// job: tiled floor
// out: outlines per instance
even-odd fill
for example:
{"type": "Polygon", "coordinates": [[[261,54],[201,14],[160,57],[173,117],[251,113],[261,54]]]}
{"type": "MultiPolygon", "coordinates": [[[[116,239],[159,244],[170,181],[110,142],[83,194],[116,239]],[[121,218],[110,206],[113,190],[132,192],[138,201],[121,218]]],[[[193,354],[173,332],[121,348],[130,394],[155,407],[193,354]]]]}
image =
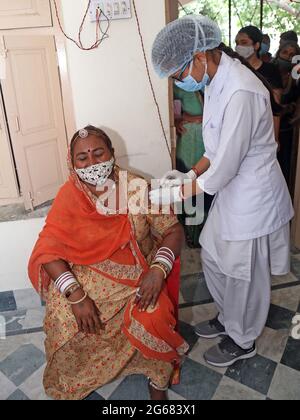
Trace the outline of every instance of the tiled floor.
{"type": "MultiPolygon", "coordinates": [[[[215,315],[216,311],[202,273],[198,250],[184,250],[183,255],[182,284],[180,298],[180,328],[182,334],[192,347],[183,367],[180,385],[174,386],[169,392],[169,399],[174,400],[263,400],[267,399],[280,400],[300,400],[300,340],[296,340],[291,337],[292,321],[295,315],[300,312],[300,251],[292,250],[292,271],[289,275],[273,278],[272,303],[266,327],[258,342],[258,355],[251,360],[239,362],[234,366],[227,369],[212,368],[205,364],[202,354],[219,340],[199,340],[192,330],[194,325],[215,315]]],[[[33,290],[0,293],[0,399],[19,400],[31,399],[40,400],[48,399],[43,390],[42,380],[45,363],[42,323],[44,312],[44,308],[33,290]],[[1,339],[1,321],[6,323],[7,339],[1,339]]],[[[131,400],[149,399],[146,380],[138,374],[105,386],[93,393],[88,399],[131,400]]]]}
{"type": "Polygon", "coordinates": [[[32,211],[26,211],[24,205],[25,204],[17,204],[2,206],[0,206],[0,223],[3,222],[26,220],[37,218],[46,217],[52,204],[53,200],[51,200],[37,207],[32,211]]]}

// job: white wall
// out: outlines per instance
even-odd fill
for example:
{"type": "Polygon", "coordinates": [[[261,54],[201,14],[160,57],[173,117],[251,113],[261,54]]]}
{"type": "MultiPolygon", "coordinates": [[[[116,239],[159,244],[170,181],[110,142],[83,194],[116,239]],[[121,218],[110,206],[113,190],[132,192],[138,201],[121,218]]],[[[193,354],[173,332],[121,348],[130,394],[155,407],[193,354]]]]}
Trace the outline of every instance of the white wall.
{"type": "MultiPolygon", "coordinates": [[[[80,50],[72,43],[67,41],[68,66],[73,94],[76,123],[78,129],[90,123],[105,129],[112,139],[117,153],[118,162],[121,166],[137,170],[141,174],[159,177],[172,167],[166,147],[147,76],[134,13],[132,19],[112,22],[109,33],[110,37],[96,50],[85,52],[80,50]]],[[[31,287],[27,274],[27,264],[35,242],[44,223],[44,218],[22,221],[0,223],[0,292],[31,287]]],[[[165,24],[165,0],[136,0],[137,7],[155,89],[162,113],[165,128],[169,134],[168,81],[159,79],[152,71],[151,60],[151,45],[157,33],[165,24]]],[[[76,37],[88,0],[62,0],[64,26],[68,34],[76,37]]],[[[86,46],[95,41],[95,25],[87,18],[83,39],[86,46]]]]}
{"type": "MultiPolygon", "coordinates": [[[[137,169],[141,173],[158,177],[171,168],[171,161],[166,147],[147,76],[135,18],[132,7],[133,19],[112,21],[109,32],[109,37],[98,49],[86,52],[79,49],[71,42],[67,40],[67,50],[69,71],[72,88],[77,128],[81,128],[89,123],[104,128],[112,138],[117,153],[118,161],[121,166],[137,169]]],[[[169,135],[168,82],[157,77],[152,70],[151,57],[151,47],[154,39],[159,30],[165,25],[165,0],[136,0],[138,13],[155,88],[163,117],[164,125],[169,135]]],[[[64,26],[68,34],[77,37],[79,27],[87,5],[87,0],[62,0],[64,26]]],[[[84,45],[91,45],[95,40],[95,23],[91,23],[88,16],[83,37],[84,45]]]]}
{"type": "Polygon", "coordinates": [[[0,223],[0,292],[5,291],[30,288],[31,284],[27,275],[27,266],[32,250],[46,219],[43,218],[29,220],[0,223]]]}

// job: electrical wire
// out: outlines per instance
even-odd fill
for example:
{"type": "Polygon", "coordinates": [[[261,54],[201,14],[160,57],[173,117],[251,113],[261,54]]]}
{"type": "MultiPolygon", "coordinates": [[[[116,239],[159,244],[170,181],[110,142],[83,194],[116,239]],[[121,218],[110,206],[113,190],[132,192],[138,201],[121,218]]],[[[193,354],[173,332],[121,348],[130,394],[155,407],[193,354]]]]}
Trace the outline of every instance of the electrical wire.
{"type": "Polygon", "coordinates": [[[275,15],[277,22],[281,27],[284,32],[285,28],[282,24],[280,20],[279,21],[276,13],[271,5],[268,0],[266,0],[267,2],[267,4],[273,13],[275,13],[275,15]]]}
{"type": "MultiPolygon", "coordinates": [[[[249,21],[249,23],[250,25],[253,21],[255,15],[257,11],[257,10],[260,0],[256,0],[255,5],[254,11],[249,21]]],[[[239,13],[239,11],[235,1],[233,0],[233,4],[234,6],[242,28],[244,27],[244,24],[239,13]]]]}
{"type": "Polygon", "coordinates": [[[105,14],[102,9],[96,8],[96,42],[89,47],[84,47],[82,41],[81,37],[87,15],[91,5],[91,0],[89,0],[88,5],[79,29],[78,37],[78,41],[67,35],[62,26],[61,20],[59,16],[57,4],[56,0],[53,0],[55,8],[56,15],[58,22],[60,28],[65,37],[76,45],[79,49],[86,51],[92,50],[98,48],[103,41],[109,37],[108,32],[110,25],[110,20],[105,14]],[[101,18],[102,14],[104,16],[106,23],[107,21],[107,26],[105,31],[102,30],[101,25],[101,18]],[[99,28],[101,33],[102,37],[99,37],[99,28]]]}
{"type": "Polygon", "coordinates": [[[257,11],[257,9],[260,4],[260,0],[256,0],[255,8],[252,16],[250,20],[250,24],[252,24],[254,17],[257,11]]]}
{"type": "Polygon", "coordinates": [[[235,2],[235,0],[232,0],[234,6],[236,10],[237,15],[241,25],[241,27],[244,27],[243,22],[239,13],[237,6],[235,2]]]}
{"type": "Polygon", "coordinates": [[[178,0],[178,4],[181,8],[186,14],[186,15],[191,14],[191,13],[187,11],[180,1],[178,0]]]}
{"type": "Polygon", "coordinates": [[[164,126],[160,109],[156,96],[153,84],[150,73],[148,61],[147,59],[145,47],[142,33],[136,6],[135,0],[132,0],[133,2],[134,11],[136,19],[139,34],[145,62],[147,74],[151,89],[153,97],[158,113],[159,120],[160,122],[164,137],[167,149],[171,159],[172,159],[172,155],[168,141],[166,131],[164,127],[164,126]]]}

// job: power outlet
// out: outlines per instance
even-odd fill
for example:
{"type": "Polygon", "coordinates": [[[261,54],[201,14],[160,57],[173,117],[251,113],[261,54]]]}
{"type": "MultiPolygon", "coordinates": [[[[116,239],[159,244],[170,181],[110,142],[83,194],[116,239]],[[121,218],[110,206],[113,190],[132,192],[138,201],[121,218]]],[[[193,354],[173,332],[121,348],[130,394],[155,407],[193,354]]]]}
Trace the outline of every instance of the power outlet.
{"type": "Polygon", "coordinates": [[[131,0],[92,0],[89,11],[91,22],[95,22],[97,17],[96,12],[98,8],[104,12],[105,16],[101,16],[100,20],[106,20],[106,18],[111,20],[122,19],[128,19],[132,17],[131,8],[131,0]]]}

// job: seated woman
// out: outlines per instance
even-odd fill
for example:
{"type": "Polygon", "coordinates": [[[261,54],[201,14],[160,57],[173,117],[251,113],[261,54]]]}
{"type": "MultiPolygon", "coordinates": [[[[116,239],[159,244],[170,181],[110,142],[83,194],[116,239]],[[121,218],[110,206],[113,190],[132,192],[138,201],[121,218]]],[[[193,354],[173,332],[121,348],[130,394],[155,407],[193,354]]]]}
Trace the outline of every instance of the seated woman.
{"type": "Polygon", "coordinates": [[[162,209],[154,215],[145,211],[133,212],[122,207],[120,197],[125,197],[127,189],[129,201],[133,198],[132,185],[144,183],[147,191],[147,182],[129,173],[125,178],[119,167],[115,165],[114,151],[111,141],[103,131],[90,125],[75,134],[71,142],[69,162],[70,178],[58,193],[32,254],[29,264],[29,276],[34,286],[47,302],[45,322],[47,366],[44,375],[44,385],[47,395],[55,399],[77,400],[87,397],[90,393],[113,380],[133,374],[142,374],[148,377],[151,399],[167,399],[166,393],[175,365],[180,363],[189,346],[176,331],[175,308],[170,299],[165,281],[172,271],[175,259],[179,256],[184,239],[183,230],[174,215],[167,215],[162,209]],[[116,212],[105,212],[113,192],[116,193],[116,212]]]}

